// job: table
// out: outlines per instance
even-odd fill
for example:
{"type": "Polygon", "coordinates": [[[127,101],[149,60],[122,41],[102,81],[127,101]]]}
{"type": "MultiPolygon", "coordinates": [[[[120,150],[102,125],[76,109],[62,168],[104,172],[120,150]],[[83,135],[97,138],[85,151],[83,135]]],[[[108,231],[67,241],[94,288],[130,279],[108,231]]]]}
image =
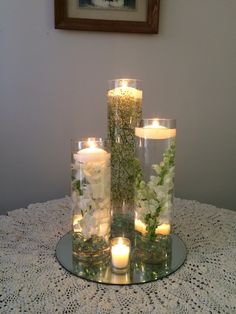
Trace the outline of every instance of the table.
{"type": "Polygon", "coordinates": [[[0,229],[1,245],[0,258],[1,262],[0,313],[101,313],[112,314],[133,313],[236,313],[236,212],[189,200],[175,199],[174,232],[180,236],[187,246],[188,252],[187,261],[178,271],[168,277],[158,281],[145,284],[129,286],[110,286],[88,282],[70,274],[59,265],[55,257],[55,247],[60,237],[71,229],[70,197],[62,199],[30,205],[27,209],[19,209],[9,212],[7,216],[0,216],[0,229]]]}

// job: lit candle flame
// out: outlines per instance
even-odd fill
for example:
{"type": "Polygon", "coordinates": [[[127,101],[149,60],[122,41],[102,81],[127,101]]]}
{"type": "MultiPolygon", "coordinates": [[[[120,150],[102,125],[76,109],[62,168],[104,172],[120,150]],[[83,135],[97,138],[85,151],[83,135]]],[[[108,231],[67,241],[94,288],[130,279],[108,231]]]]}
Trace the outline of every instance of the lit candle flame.
{"type": "Polygon", "coordinates": [[[148,128],[159,129],[164,129],[165,127],[159,124],[159,120],[157,119],[156,119],[152,121],[152,124],[144,126],[144,128],[148,128]]]}
{"type": "Polygon", "coordinates": [[[146,129],[165,129],[165,128],[164,126],[159,124],[159,120],[157,119],[156,119],[152,121],[152,124],[146,125],[143,127],[146,129]]]}
{"type": "Polygon", "coordinates": [[[123,244],[123,242],[122,238],[119,238],[118,241],[117,245],[118,244],[119,245],[123,244]]]}
{"type": "Polygon", "coordinates": [[[88,142],[86,143],[88,143],[88,147],[91,148],[96,148],[97,145],[96,144],[93,138],[88,138],[88,142]]]}
{"type": "Polygon", "coordinates": [[[154,120],[152,124],[152,127],[155,128],[160,128],[160,125],[158,120],[154,120]]]}
{"type": "Polygon", "coordinates": [[[121,86],[123,89],[127,88],[128,84],[129,83],[125,80],[122,80],[121,85],[121,86]]]}

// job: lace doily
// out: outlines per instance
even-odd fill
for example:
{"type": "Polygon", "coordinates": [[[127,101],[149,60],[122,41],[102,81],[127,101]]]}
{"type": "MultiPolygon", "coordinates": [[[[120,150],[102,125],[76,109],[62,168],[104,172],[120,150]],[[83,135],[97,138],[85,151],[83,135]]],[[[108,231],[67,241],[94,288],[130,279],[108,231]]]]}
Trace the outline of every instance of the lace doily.
{"type": "Polygon", "coordinates": [[[236,212],[192,201],[176,199],[175,204],[174,230],[186,244],[188,251],[187,261],[178,271],[168,277],[158,281],[141,285],[125,286],[109,286],[88,282],[72,275],[65,271],[58,263],[55,257],[55,247],[60,237],[71,229],[70,197],[63,199],[30,205],[27,209],[20,209],[9,212],[7,216],[0,216],[1,260],[0,313],[100,313],[128,314],[150,313],[236,313],[236,212]]]}

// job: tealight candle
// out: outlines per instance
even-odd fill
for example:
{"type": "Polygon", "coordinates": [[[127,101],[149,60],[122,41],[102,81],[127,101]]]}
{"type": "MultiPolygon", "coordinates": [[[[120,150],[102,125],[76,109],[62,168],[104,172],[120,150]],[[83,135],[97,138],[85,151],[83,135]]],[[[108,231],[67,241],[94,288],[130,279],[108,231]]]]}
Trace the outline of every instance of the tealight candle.
{"type": "Polygon", "coordinates": [[[143,127],[139,127],[135,128],[135,135],[138,137],[146,139],[168,139],[176,136],[176,129],[171,129],[166,127],[159,124],[159,120],[158,119],[154,119],[150,125],[146,125],[143,127]]]}
{"type": "Polygon", "coordinates": [[[111,258],[112,266],[117,269],[123,269],[127,268],[129,263],[130,249],[130,243],[129,239],[122,237],[116,237],[111,240],[111,258]]]}

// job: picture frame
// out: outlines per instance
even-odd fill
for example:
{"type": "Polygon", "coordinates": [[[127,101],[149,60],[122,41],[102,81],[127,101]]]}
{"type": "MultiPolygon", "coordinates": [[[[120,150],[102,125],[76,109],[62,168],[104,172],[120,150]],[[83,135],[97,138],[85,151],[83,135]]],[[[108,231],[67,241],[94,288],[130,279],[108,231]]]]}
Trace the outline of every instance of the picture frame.
{"type": "Polygon", "coordinates": [[[54,0],[55,20],[55,29],[61,29],[87,31],[117,32],[134,33],[147,33],[158,34],[160,0],[90,0],[54,0]]]}

